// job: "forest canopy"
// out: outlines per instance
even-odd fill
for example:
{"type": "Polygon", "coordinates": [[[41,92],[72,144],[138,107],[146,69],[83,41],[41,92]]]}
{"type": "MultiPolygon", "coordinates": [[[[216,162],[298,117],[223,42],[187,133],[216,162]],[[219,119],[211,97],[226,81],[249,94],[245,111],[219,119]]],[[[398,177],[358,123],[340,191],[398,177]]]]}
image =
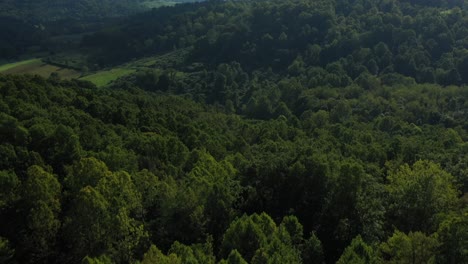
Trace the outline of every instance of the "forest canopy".
{"type": "Polygon", "coordinates": [[[192,7],[184,5],[166,9],[159,9],[131,18],[120,27],[96,33],[83,39],[83,46],[91,51],[90,62],[101,66],[116,64],[136,57],[188,47],[193,47],[187,62],[203,62],[212,67],[235,60],[248,70],[271,68],[274,72],[296,76],[306,76],[310,85],[346,86],[352,81],[367,74],[381,76],[383,82],[390,85],[398,81],[397,74],[413,78],[419,83],[436,83],[445,85],[466,83],[467,53],[466,41],[467,35],[466,14],[461,1],[432,1],[415,2],[411,1],[339,0],[302,1],[298,0],[274,1],[212,1],[192,7]],[[314,79],[318,74],[325,77],[314,79]]]}
{"type": "MultiPolygon", "coordinates": [[[[98,73],[104,70],[127,69],[129,73],[101,87],[82,79],[62,79],[55,73],[46,78],[35,75],[0,75],[0,263],[201,263],[205,264],[264,263],[468,263],[468,94],[466,74],[468,70],[467,15],[462,1],[322,0],[211,1],[160,8],[130,16],[108,20],[93,32],[87,29],[76,51],[85,55],[86,72],[98,73]]],[[[21,31],[28,22],[9,17],[0,26],[8,29],[12,38],[0,41],[0,56],[25,53],[30,42],[53,43],[46,28],[36,37],[37,30],[34,26],[21,31]]]]}

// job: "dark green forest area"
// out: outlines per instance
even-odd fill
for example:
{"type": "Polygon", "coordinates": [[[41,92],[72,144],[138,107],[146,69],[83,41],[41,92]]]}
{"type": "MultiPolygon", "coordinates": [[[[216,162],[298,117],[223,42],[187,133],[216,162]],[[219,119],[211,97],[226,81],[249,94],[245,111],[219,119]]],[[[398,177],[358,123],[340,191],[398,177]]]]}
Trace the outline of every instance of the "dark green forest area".
{"type": "MultiPolygon", "coordinates": [[[[382,81],[389,85],[398,81],[396,74],[412,77],[419,83],[438,83],[443,85],[467,83],[468,54],[467,47],[467,17],[463,5],[441,8],[388,0],[374,1],[335,0],[295,1],[257,1],[211,2],[198,4],[199,8],[194,9],[191,5],[181,5],[171,10],[159,9],[131,18],[123,25],[85,37],[82,44],[90,52],[89,63],[103,67],[157,52],[165,52],[186,47],[194,47],[186,63],[201,62],[212,68],[221,63],[238,62],[249,71],[261,68],[285,75],[305,77],[308,86],[329,85],[343,88],[359,77],[365,78],[367,74],[382,76],[382,81]]],[[[449,1],[455,6],[456,1],[449,1]]],[[[442,3],[446,1],[433,1],[442,3]]]]}
{"type": "MultiPolygon", "coordinates": [[[[158,8],[133,16],[114,18],[98,26],[86,18],[72,22],[86,32],[77,50],[86,57],[87,70],[109,69],[129,62],[161,55],[107,86],[98,88],[93,83],[81,80],[63,80],[53,74],[48,78],[30,75],[0,75],[0,263],[100,263],[281,264],[285,263],[392,264],[468,263],[468,51],[468,15],[464,1],[320,0],[211,1],[158,8]]],[[[29,44],[27,38],[42,44],[51,42],[49,28],[39,32],[34,26],[25,34],[13,30],[17,19],[9,17],[0,26],[0,32],[6,28],[19,38],[0,40],[0,58],[12,58],[24,53],[29,44]],[[16,49],[10,53],[1,47],[6,43],[16,49]]]]}
{"type": "MultiPolygon", "coordinates": [[[[147,2],[170,2],[165,0],[3,0],[0,6],[0,16],[13,17],[31,21],[50,21],[52,20],[59,21],[63,19],[81,19],[79,20],[93,19],[105,17],[130,15],[145,9],[142,3],[147,2]]],[[[171,2],[177,3],[194,2],[194,0],[172,0],[171,2]]]]}
{"type": "Polygon", "coordinates": [[[21,56],[35,56],[38,51],[52,53],[70,50],[70,46],[52,39],[54,38],[97,31],[107,26],[113,27],[114,24],[119,24],[118,18],[129,16],[150,9],[151,5],[181,4],[196,1],[194,0],[1,0],[0,5],[0,63],[3,59],[12,60],[21,56]],[[57,49],[60,45],[65,46],[57,49]]]}

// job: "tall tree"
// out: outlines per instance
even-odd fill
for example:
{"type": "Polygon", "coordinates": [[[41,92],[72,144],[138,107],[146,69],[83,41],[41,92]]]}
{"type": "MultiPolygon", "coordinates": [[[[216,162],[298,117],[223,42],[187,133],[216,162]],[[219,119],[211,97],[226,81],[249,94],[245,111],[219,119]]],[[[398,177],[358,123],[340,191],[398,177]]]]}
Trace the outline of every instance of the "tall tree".
{"type": "Polygon", "coordinates": [[[393,235],[385,242],[380,245],[380,252],[383,259],[383,263],[393,264],[402,263],[435,263],[435,257],[439,243],[435,236],[428,236],[420,232],[410,232],[408,235],[399,231],[395,231],[393,235]]]}
{"type": "Polygon", "coordinates": [[[418,161],[411,166],[406,164],[395,170],[390,171],[387,178],[389,182],[387,186],[387,190],[389,194],[389,211],[390,223],[405,231],[415,231],[419,230],[428,232],[435,231],[438,223],[437,218],[439,214],[448,212],[456,203],[458,199],[458,192],[454,185],[455,179],[452,175],[445,171],[438,165],[430,161],[418,161]]]}
{"type": "Polygon", "coordinates": [[[23,245],[29,255],[29,259],[38,262],[47,262],[49,257],[53,254],[58,232],[60,227],[59,213],[61,212],[60,196],[61,194],[61,186],[55,175],[48,172],[38,166],[34,165],[27,170],[27,178],[22,189],[23,193],[22,198],[25,205],[26,215],[26,224],[27,228],[24,232],[22,242],[23,245]]]}

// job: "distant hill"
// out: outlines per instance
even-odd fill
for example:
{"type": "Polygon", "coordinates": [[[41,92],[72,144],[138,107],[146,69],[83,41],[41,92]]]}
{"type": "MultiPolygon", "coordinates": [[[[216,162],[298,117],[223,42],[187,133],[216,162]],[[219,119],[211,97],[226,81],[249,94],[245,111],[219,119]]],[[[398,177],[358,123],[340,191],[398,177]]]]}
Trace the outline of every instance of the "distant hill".
{"type": "Polygon", "coordinates": [[[9,0],[11,10],[22,10],[0,18],[0,206],[0,263],[77,264],[166,263],[243,264],[463,263],[468,264],[468,8],[463,0],[209,0],[202,3],[178,4],[173,0],[60,2],[56,0],[29,2],[9,0]],[[142,6],[152,10],[127,16],[142,6]]]}
{"type": "Polygon", "coordinates": [[[148,8],[149,7],[169,5],[178,3],[193,2],[195,0],[5,0],[0,2],[0,16],[13,17],[29,20],[40,21],[48,21],[59,20],[67,18],[83,19],[107,17],[125,16],[148,8]]]}
{"type": "Polygon", "coordinates": [[[367,1],[365,5],[354,4],[355,0],[288,0],[270,0],[266,1],[211,1],[195,5],[181,5],[177,7],[159,9],[133,16],[117,25],[84,37],[82,47],[87,48],[89,64],[104,67],[121,64],[133,59],[171,51],[178,48],[192,47],[188,60],[193,63],[204,63],[213,68],[222,63],[238,62],[245,70],[270,69],[274,72],[303,78],[303,82],[312,86],[325,85],[346,87],[354,80],[370,75],[381,77],[385,84],[395,83],[395,74],[412,78],[419,83],[435,83],[446,85],[468,84],[468,48],[467,13],[460,1],[447,2],[439,1],[367,1]]]}
{"type": "MultiPolygon", "coordinates": [[[[92,32],[101,29],[106,22],[115,18],[123,17],[154,8],[165,6],[171,6],[180,3],[194,2],[197,0],[2,0],[0,3],[0,33],[3,37],[0,41],[0,64],[5,60],[11,60],[18,59],[18,56],[33,57],[40,56],[37,52],[43,52],[51,49],[51,43],[47,41],[50,37],[64,35],[77,34],[81,34],[85,32],[92,32]]],[[[59,46],[64,47],[62,42],[59,46]]]]}

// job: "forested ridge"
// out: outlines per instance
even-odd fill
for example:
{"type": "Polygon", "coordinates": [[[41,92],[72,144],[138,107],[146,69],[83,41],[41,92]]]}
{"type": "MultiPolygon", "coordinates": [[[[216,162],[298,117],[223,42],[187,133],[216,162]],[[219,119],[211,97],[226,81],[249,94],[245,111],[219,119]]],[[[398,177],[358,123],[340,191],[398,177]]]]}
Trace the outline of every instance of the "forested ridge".
{"type": "Polygon", "coordinates": [[[162,55],[139,65],[134,72],[102,88],[82,80],[62,80],[55,75],[45,78],[29,75],[0,75],[0,263],[272,263],[468,263],[468,90],[465,86],[468,56],[466,41],[466,13],[463,1],[394,1],[388,0],[274,1],[213,1],[160,8],[123,19],[114,25],[84,37],[79,50],[87,55],[88,69],[95,70],[154,55],[162,55]]]}
{"type": "Polygon", "coordinates": [[[384,82],[393,83],[395,73],[411,77],[421,83],[438,83],[442,85],[466,83],[467,55],[466,42],[467,35],[466,14],[463,1],[420,1],[364,0],[276,1],[212,1],[198,4],[196,9],[193,5],[183,5],[166,9],[159,9],[130,18],[120,26],[84,38],[83,47],[90,47],[89,63],[104,66],[122,62],[137,57],[160,52],[170,51],[176,48],[194,47],[186,63],[204,62],[207,67],[215,67],[220,63],[236,61],[248,70],[269,69],[284,74],[306,76],[310,86],[322,85],[345,86],[363,74],[381,75],[384,82]],[[324,77],[315,80],[318,75],[324,77]]]}
{"type": "Polygon", "coordinates": [[[3,0],[0,6],[0,16],[14,17],[26,20],[40,21],[59,20],[66,18],[79,19],[106,17],[107,16],[119,16],[131,14],[135,12],[140,8],[138,4],[142,2],[141,0],[78,0],[74,1],[68,0],[3,0]]]}
{"type": "MultiPolygon", "coordinates": [[[[54,37],[73,34],[82,34],[96,31],[101,29],[103,25],[114,24],[118,24],[118,18],[126,17],[132,15],[151,9],[151,5],[155,3],[166,4],[179,4],[191,2],[195,0],[2,0],[0,3],[0,33],[2,37],[0,40],[0,63],[4,59],[11,60],[23,56],[36,56],[37,51],[55,53],[57,46],[63,45],[63,43],[56,43],[53,39],[54,37]]],[[[70,49],[63,46],[62,49],[70,49]]]]}

